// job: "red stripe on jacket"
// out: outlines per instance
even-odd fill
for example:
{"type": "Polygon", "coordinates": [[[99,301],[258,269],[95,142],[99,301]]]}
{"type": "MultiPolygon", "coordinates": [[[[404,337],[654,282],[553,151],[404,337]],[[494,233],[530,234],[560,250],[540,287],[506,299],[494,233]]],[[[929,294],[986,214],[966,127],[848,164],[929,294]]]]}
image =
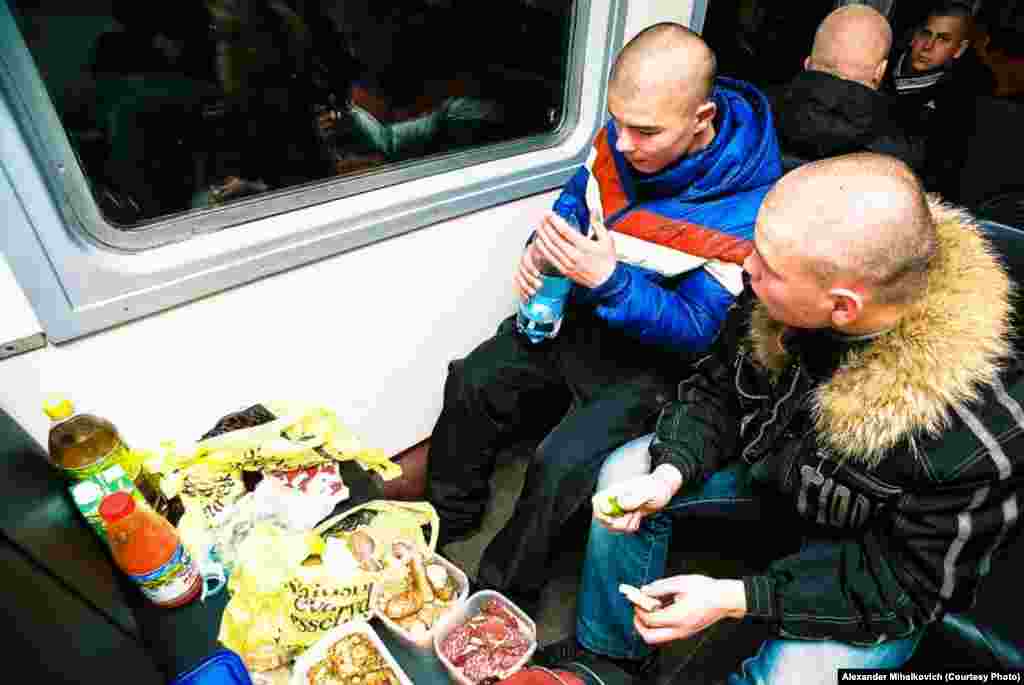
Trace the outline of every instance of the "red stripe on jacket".
{"type": "Polygon", "coordinates": [[[590,170],[591,175],[597,182],[599,188],[603,213],[606,218],[623,209],[628,205],[628,200],[613,157],[609,151],[607,128],[602,128],[594,142],[594,146],[597,152],[596,158],[593,166],[590,170]]]}
{"type": "Polygon", "coordinates": [[[640,209],[629,213],[614,225],[611,229],[645,241],[672,248],[688,254],[711,260],[717,260],[741,265],[753,248],[752,241],[731,235],[697,224],[677,219],[672,219],[647,210],[640,209]]]}

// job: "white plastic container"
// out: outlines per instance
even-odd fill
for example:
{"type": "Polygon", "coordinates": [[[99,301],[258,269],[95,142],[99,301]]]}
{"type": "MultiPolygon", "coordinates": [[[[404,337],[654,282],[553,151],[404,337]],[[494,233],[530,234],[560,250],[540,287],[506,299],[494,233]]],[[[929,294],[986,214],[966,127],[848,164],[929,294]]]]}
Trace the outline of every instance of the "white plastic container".
{"type": "Polygon", "coordinates": [[[382,656],[402,685],[414,685],[387,649],[374,630],[368,623],[361,621],[350,621],[329,631],[319,640],[296,659],[292,671],[290,685],[308,685],[308,671],[327,656],[329,648],[346,635],[354,633],[361,633],[365,635],[382,656]]]}
{"type": "Polygon", "coordinates": [[[468,595],[469,583],[467,575],[451,562],[435,553],[426,563],[438,563],[445,567],[450,575],[455,581],[457,589],[456,594],[448,610],[434,625],[430,631],[421,637],[415,636],[391,620],[379,607],[378,601],[381,583],[375,583],[371,592],[370,601],[371,609],[384,625],[398,637],[405,644],[424,652],[430,652],[433,648],[433,638],[438,628],[451,613],[457,611],[466,600],[468,595]]]}
{"type": "Polygon", "coordinates": [[[474,616],[480,613],[484,604],[493,598],[501,601],[526,629],[529,646],[526,652],[514,666],[498,674],[499,678],[505,678],[524,667],[529,661],[537,647],[537,631],[535,622],[521,609],[499,592],[488,590],[482,590],[471,595],[466,602],[445,617],[435,626],[433,642],[436,656],[442,662],[454,681],[461,685],[474,685],[474,681],[466,677],[458,667],[454,666],[442,651],[441,644],[448,634],[474,616]]]}

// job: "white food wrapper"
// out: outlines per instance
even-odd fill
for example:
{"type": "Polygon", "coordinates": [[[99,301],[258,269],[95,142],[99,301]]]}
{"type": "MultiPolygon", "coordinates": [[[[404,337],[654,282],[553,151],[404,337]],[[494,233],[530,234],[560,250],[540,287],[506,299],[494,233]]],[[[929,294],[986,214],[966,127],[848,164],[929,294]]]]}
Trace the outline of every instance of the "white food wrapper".
{"type": "Polygon", "coordinates": [[[349,497],[349,491],[343,482],[337,468],[337,464],[329,464],[284,472],[268,473],[252,493],[257,500],[277,512],[286,514],[290,526],[295,529],[310,529],[330,514],[338,503],[349,497]]]}

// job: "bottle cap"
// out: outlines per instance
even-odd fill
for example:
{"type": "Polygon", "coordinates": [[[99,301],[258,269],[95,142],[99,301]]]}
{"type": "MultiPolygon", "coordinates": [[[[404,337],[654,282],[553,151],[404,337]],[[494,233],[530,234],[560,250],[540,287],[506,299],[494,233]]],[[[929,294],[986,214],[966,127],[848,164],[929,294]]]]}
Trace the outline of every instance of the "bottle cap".
{"type": "Polygon", "coordinates": [[[108,495],[100,502],[99,511],[100,515],[105,522],[113,522],[125,517],[135,511],[136,506],[135,501],[129,493],[121,491],[108,495]]]}
{"type": "Polygon", "coordinates": [[[72,403],[64,395],[50,395],[45,400],[43,406],[43,410],[46,415],[53,420],[62,420],[72,415],[74,411],[72,403]]]}

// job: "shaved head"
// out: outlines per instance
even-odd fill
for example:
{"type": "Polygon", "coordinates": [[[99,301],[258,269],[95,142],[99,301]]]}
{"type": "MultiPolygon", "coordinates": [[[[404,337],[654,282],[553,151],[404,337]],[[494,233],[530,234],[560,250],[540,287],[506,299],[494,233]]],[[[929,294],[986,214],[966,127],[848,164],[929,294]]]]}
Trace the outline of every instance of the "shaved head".
{"type": "Polygon", "coordinates": [[[757,224],[758,238],[771,243],[773,252],[798,256],[826,289],[840,283],[861,285],[874,303],[902,305],[913,303],[923,296],[927,283],[927,269],[937,249],[935,225],[919,182],[908,166],[892,157],[867,152],[832,158],[806,165],[786,175],[766,197],[757,224]]]}
{"type": "Polygon", "coordinates": [[[716,60],[713,52],[700,36],[681,24],[666,22],[653,25],[640,32],[625,45],[617,57],[611,71],[610,87],[624,96],[634,96],[652,91],[669,92],[684,94],[694,107],[710,98],[716,71],[716,60]]]}
{"type": "Polygon", "coordinates": [[[829,14],[818,27],[807,66],[811,69],[826,72],[843,79],[859,82],[876,90],[885,70],[885,65],[892,43],[892,30],[886,18],[876,10],[868,6],[855,4],[842,7],[829,14]]]}

